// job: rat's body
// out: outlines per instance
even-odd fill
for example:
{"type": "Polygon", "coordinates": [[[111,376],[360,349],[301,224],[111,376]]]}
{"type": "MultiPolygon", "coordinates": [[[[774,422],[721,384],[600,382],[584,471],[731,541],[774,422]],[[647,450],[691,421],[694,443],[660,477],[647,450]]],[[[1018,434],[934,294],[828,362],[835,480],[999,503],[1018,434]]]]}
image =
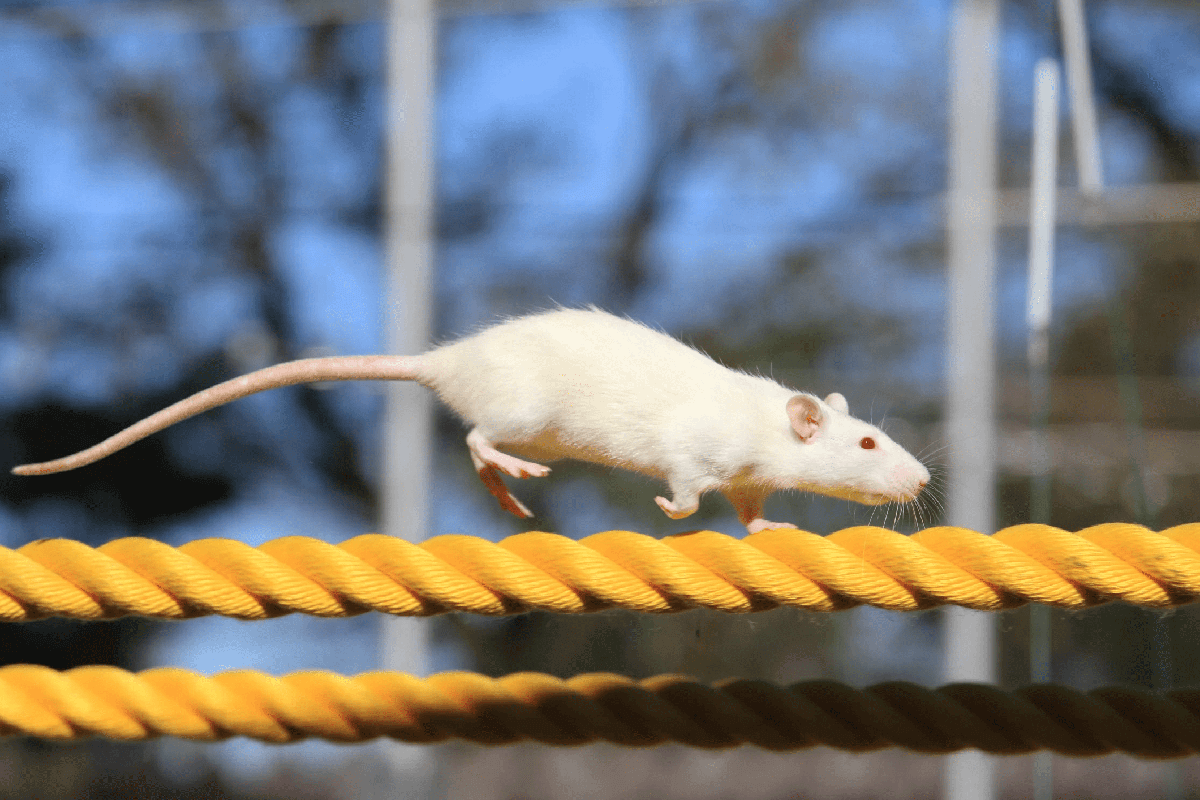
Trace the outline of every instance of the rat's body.
{"type": "Polygon", "coordinates": [[[667,481],[674,498],[655,498],[666,514],[679,519],[696,511],[701,493],[717,490],[728,497],[751,532],[781,525],[761,519],[762,500],[779,489],[798,489],[874,504],[915,500],[929,479],[928,470],[878,429],[848,415],[844,397],[834,394],[824,400],[789,389],[769,379],[730,370],[663,333],[598,310],[559,309],[510,320],[418,356],[355,356],[311,359],[280,364],[219,385],[177,403],[88,450],[54,461],[15,468],[18,474],[44,474],[84,466],[180,420],[238,398],[274,387],[325,380],[411,379],[431,388],[473,428],[466,439],[478,473],[505,509],[519,516],[532,516],[506,489],[498,473],[520,478],[547,475],[549,468],[501,451],[541,462],[569,458],[631,470],[667,481]]]}

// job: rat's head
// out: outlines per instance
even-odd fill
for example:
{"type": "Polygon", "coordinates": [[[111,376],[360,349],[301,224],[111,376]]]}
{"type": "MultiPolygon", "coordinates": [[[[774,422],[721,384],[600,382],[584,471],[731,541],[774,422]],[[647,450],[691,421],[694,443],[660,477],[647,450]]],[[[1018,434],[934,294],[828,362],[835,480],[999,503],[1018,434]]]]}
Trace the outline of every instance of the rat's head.
{"type": "Polygon", "coordinates": [[[841,394],[833,393],[821,401],[811,395],[797,394],[788,400],[786,408],[794,444],[789,450],[794,453],[802,479],[798,488],[871,505],[914,501],[929,481],[931,476],[925,466],[875,426],[850,416],[847,402],[841,394]]]}

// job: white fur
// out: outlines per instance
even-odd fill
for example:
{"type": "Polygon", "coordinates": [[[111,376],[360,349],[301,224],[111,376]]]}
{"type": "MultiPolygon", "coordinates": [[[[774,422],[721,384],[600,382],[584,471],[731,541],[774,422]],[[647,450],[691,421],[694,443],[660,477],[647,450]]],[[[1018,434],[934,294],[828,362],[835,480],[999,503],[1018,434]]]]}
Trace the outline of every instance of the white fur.
{"type": "Polygon", "coordinates": [[[596,310],[561,309],[515,319],[431,351],[420,360],[419,378],[496,446],[539,461],[570,458],[618,467],[662,478],[686,501],[702,492],[747,490],[763,496],[780,489],[800,489],[873,504],[913,500],[930,477],[926,468],[877,428],[847,415],[841,395],[831,395],[833,405],[817,400],[822,417],[818,432],[808,443],[798,439],[784,409],[795,392],[769,379],[731,370],[671,337],[640,324],[596,310]],[[869,435],[877,444],[873,450],[863,450],[859,442],[869,435]]]}

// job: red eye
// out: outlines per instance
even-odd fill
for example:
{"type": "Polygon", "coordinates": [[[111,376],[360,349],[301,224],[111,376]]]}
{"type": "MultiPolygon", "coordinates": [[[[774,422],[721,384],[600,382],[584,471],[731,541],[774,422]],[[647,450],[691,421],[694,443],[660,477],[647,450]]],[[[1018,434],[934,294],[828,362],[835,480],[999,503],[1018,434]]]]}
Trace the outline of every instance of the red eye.
{"type": "Polygon", "coordinates": [[[865,450],[875,449],[876,445],[876,441],[871,437],[864,437],[860,442],[860,447],[865,450]]]}

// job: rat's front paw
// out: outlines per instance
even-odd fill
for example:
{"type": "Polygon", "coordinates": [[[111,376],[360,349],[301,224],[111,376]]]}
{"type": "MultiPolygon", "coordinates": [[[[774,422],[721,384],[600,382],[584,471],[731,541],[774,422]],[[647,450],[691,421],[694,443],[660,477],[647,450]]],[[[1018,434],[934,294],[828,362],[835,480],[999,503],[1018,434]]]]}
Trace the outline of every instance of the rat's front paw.
{"type": "Polygon", "coordinates": [[[682,508],[673,502],[661,496],[657,496],[655,500],[658,506],[663,510],[666,515],[672,519],[681,519],[690,515],[696,511],[696,506],[682,508]]]}

